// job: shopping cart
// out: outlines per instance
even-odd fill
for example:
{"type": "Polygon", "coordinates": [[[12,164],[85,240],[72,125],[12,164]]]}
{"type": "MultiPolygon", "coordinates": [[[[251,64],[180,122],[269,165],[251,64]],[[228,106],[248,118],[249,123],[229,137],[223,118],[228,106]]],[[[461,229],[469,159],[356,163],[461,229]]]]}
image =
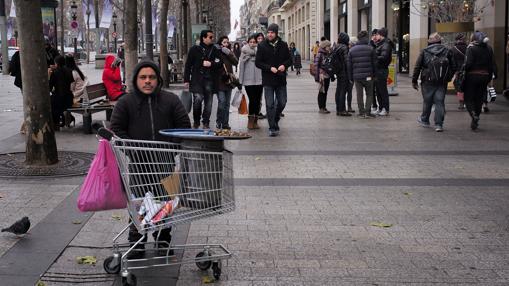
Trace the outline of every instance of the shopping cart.
{"type": "Polygon", "coordinates": [[[221,275],[221,261],[231,257],[232,253],[220,244],[197,244],[173,245],[160,241],[156,243],[146,241],[147,235],[153,232],[160,234],[161,230],[196,220],[230,212],[235,209],[232,161],[232,155],[229,151],[211,152],[182,149],[180,144],[165,142],[120,139],[102,127],[98,135],[109,140],[117,161],[127,198],[127,207],[131,222],[113,239],[113,255],[107,258],[103,265],[106,272],[112,274],[121,273],[123,285],[136,285],[136,278],[131,270],[195,263],[201,271],[211,268],[215,278],[219,279],[221,275]],[[119,238],[133,225],[143,236],[135,243],[118,243],[119,238]],[[154,256],[131,260],[129,254],[135,252],[154,252],[154,256]],[[190,250],[198,251],[196,257],[186,258],[177,258],[176,253],[190,250]],[[139,249],[140,244],[145,249],[139,249]],[[163,216],[159,215],[164,210],[163,216]]]}

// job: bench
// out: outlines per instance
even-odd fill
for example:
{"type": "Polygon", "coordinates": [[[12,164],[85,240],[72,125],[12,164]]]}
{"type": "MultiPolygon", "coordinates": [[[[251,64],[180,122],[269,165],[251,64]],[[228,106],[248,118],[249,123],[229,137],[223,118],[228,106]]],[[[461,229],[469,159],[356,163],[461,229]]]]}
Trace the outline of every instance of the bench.
{"type": "Polygon", "coordinates": [[[85,88],[89,99],[89,104],[85,105],[81,102],[75,104],[70,108],[67,109],[67,111],[74,113],[82,114],[83,118],[83,125],[85,134],[92,134],[92,114],[99,112],[106,111],[106,118],[109,122],[114,106],[114,105],[109,102],[107,98],[107,92],[105,87],[103,83],[89,85],[85,88]]]}

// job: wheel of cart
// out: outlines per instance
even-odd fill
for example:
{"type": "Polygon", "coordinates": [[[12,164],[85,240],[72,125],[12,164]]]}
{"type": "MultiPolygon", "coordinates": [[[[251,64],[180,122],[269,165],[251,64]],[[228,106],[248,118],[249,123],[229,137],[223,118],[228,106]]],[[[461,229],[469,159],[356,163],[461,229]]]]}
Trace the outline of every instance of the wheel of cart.
{"type": "Polygon", "coordinates": [[[131,221],[113,240],[113,255],[104,260],[103,267],[107,273],[121,275],[123,285],[136,285],[136,277],[132,272],[133,270],[193,263],[201,270],[211,269],[216,279],[220,279],[222,260],[231,258],[232,253],[221,244],[191,244],[175,245],[161,242],[155,243],[146,242],[147,235],[156,232],[200,219],[232,212],[235,208],[232,153],[224,149],[224,138],[212,138],[205,136],[196,137],[196,130],[164,130],[159,132],[176,142],[150,141],[123,139],[116,137],[112,132],[103,128],[97,133],[102,137],[108,139],[115,155],[128,201],[127,208],[131,221]],[[118,243],[119,238],[131,227],[135,227],[142,236],[136,243],[118,243]],[[197,254],[187,258],[179,255],[194,250],[197,254]],[[144,255],[150,252],[155,252],[153,256],[144,255]],[[136,251],[139,255],[133,258],[136,251]]]}

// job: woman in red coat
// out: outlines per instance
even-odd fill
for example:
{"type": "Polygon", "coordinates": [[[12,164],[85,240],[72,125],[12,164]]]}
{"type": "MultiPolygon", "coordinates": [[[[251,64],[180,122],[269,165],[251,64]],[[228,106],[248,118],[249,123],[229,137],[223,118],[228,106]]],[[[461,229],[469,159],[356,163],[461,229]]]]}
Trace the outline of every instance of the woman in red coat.
{"type": "Polygon", "coordinates": [[[126,93],[125,92],[122,83],[120,67],[121,60],[117,58],[113,55],[107,55],[105,59],[105,63],[103,72],[102,77],[103,82],[107,91],[109,101],[115,101],[119,99],[119,97],[126,93]]]}

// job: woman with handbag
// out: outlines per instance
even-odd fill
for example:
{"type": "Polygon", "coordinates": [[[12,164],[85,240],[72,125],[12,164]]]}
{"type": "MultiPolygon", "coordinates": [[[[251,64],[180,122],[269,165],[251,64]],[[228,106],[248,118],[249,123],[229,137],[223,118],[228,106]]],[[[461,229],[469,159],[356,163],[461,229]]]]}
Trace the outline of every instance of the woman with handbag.
{"type": "Polygon", "coordinates": [[[323,64],[325,59],[329,54],[331,50],[331,45],[330,41],[326,40],[320,43],[319,47],[320,47],[317,55],[314,60],[316,70],[315,75],[315,81],[318,85],[319,92],[318,93],[318,99],[319,113],[324,114],[328,114],[331,112],[326,109],[326,105],[327,95],[331,79],[327,73],[323,68],[323,64]]]}
{"type": "Polygon", "coordinates": [[[249,99],[249,106],[248,129],[259,129],[257,122],[259,113],[261,108],[261,100],[263,92],[262,77],[261,70],[255,66],[255,62],[257,47],[257,34],[249,36],[248,40],[248,44],[242,47],[239,66],[239,83],[244,86],[249,99]]]}
{"type": "Polygon", "coordinates": [[[218,99],[218,104],[216,120],[216,129],[231,129],[229,125],[229,108],[232,90],[234,88],[238,86],[238,80],[233,72],[233,66],[238,65],[238,59],[231,50],[229,40],[227,36],[221,36],[217,42],[218,48],[221,51],[220,56],[224,68],[220,70],[220,75],[218,78],[218,91],[217,95],[218,99]]]}
{"type": "Polygon", "coordinates": [[[487,92],[487,87],[492,78],[496,78],[496,66],[494,60],[494,56],[492,48],[487,44],[489,40],[483,32],[476,31],[472,36],[471,43],[468,47],[466,52],[465,67],[465,78],[463,85],[465,103],[470,116],[471,116],[471,130],[477,130],[479,125],[480,115],[485,97],[487,92]]]}

